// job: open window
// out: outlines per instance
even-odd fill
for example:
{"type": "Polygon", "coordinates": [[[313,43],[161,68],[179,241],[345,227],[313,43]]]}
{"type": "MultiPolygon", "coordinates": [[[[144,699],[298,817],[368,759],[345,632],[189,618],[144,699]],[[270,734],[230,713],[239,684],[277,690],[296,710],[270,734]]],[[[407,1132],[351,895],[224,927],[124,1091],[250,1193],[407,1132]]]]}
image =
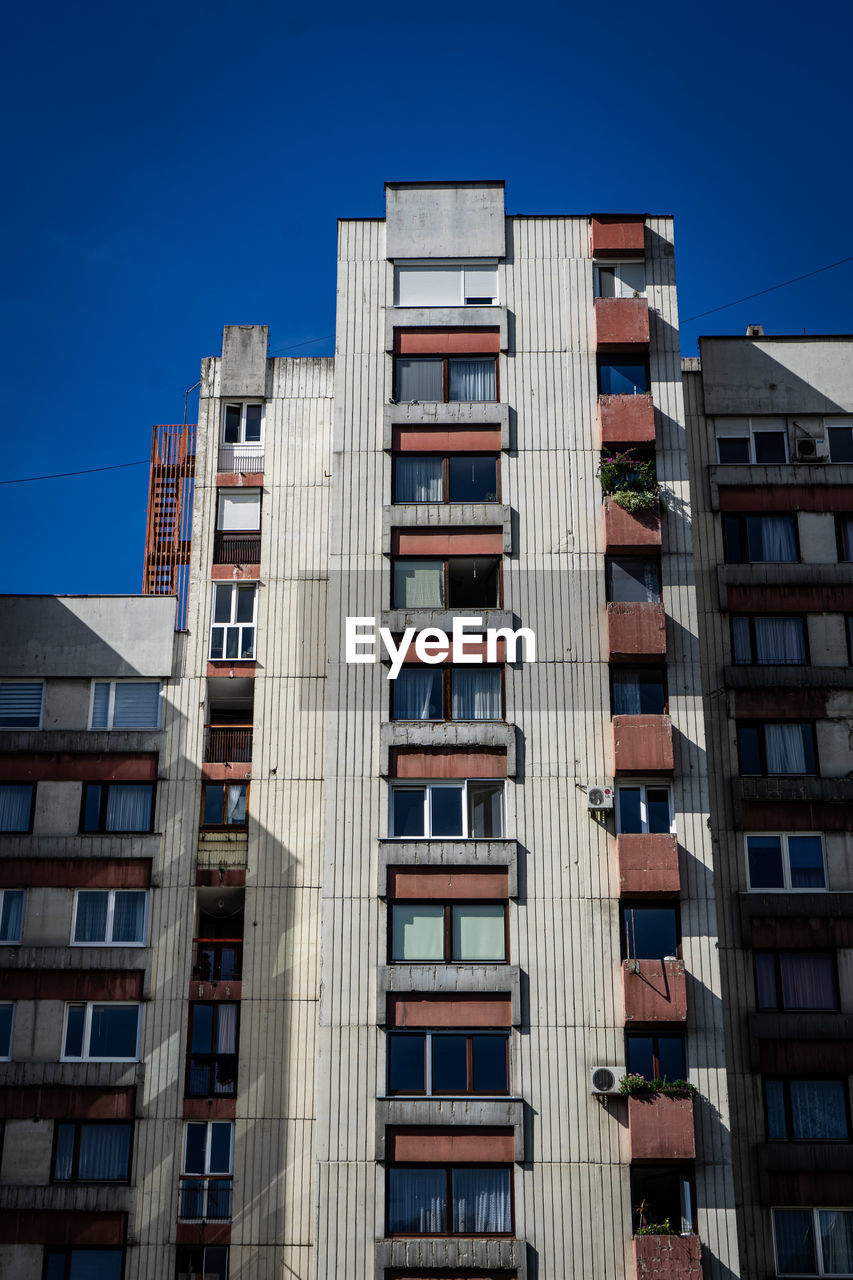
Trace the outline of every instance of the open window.
{"type": "Polygon", "coordinates": [[[443,559],[392,557],[392,608],[456,608],[460,609],[499,608],[501,599],[501,557],[479,557],[454,556],[443,559]]]}
{"type": "Polygon", "coordinates": [[[692,1234],[695,1229],[695,1200],[691,1180],[686,1170],[675,1166],[650,1166],[634,1166],[631,1171],[631,1190],[635,1232],[652,1233],[675,1234],[692,1234]]]}
{"type": "Polygon", "coordinates": [[[594,262],[595,296],[599,298],[633,298],[646,296],[646,285],[645,262],[634,259],[625,261],[613,260],[594,262]]]}
{"type": "Polygon", "coordinates": [[[615,353],[606,355],[599,355],[597,362],[599,395],[632,395],[648,393],[650,386],[648,360],[632,353],[621,355],[615,353]]]}
{"type": "Polygon", "coordinates": [[[390,833],[392,838],[475,839],[499,839],[504,835],[504,780],[472,779],[471,780],[398,783],[391,787],[390,833]]]}

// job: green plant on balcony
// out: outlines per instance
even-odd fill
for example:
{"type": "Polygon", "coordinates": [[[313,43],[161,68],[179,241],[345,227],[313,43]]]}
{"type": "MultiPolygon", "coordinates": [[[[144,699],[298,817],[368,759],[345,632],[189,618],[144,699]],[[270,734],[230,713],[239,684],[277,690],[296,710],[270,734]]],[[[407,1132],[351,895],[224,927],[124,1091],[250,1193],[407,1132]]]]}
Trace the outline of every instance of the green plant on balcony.
{"type": "Polygon", "coordinates": [[[630,449],[621,453],[602,456],[597,474],[604,494],[612,498],[615,503],[631,514],[655,509],[659,501],[659,487],[653,460],[636,459],[630,449]]]}
{"type": "Polygon", "coordinates": [[[633,1096],[644,1096],[661,1095],[684,1098],[695,1095],[698,1091],[695,1085],[685,1080],[648,1079],[637,1073],[628,1073],[620,1079],[619,1091],[622,1095],[633,1096]]]}
{"type": "Polygon", "coordinates": [[[660,1222],[643,1222],[636,1230],[634,1234],[638,1236],[665,1235],[673,1235],[680,1234],[673,1226],[669,1218],[665,1218],[660,1222]]]}

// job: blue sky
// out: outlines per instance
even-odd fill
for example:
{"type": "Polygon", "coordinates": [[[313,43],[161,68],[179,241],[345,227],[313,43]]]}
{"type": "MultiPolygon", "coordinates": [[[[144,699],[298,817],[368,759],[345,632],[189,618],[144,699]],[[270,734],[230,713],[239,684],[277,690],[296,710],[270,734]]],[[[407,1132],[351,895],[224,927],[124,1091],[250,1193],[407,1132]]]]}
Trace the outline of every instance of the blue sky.
{"type": "MultiPolygon", "coordinates": [[[[7,16],[3,93],[7,120],[2,384],[8,413],[6,479],[146,459],[152,423],[181,421],[185,389],[197,381],[200,357],[219,353],[223,323],[269,323],[273,352],[321,338],[293,353],[330,354],[334,322],[336,217],[382,215],[385,179],[504,177],[509,213],[645,210],[675,214],[681,315],[687,317],[849,255],[851,202],[849,63],[851,12],[847,4],[611,4],[606,6],[492,3],[308,7],[218,0],[133,6],[90,0],[86,6],[14,6],[7,16]]],[[[7,558],[0,586],[4,592],[122,592],[140,589],[148,470],[139,466],[95,475],[2,487],[16,556],[7,558]]],[[[853,262],[786,289],[683,327],[682,352],[694,355],[699,333],[738,333],[755,321],[771,332],[853,332],[853,262]]]]}

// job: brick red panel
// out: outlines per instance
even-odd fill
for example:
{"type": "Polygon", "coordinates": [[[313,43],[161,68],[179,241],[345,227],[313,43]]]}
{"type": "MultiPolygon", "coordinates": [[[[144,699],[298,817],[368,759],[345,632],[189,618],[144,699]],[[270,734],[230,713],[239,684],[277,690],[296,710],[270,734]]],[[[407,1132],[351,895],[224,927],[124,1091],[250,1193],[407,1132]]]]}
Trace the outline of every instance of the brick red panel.
{"type": "Polygon", "coordinates": [[[390,1160],[445,1164],[470,1161],[494,1163],[511,1163],[514,1159],[514,1137],[512,1128],[481,1126],[476,1128],[419,1126],[386,1128],[386,1158],[390,1160]]]}
{"type": "Polygon", "coordinates": [[[405,867],[389,868],[387,879],[387,894],[389,898],[402,899],[506,899],[508,895],[508,875],[506,871],[457,868],[428,868],[416,869],[405,867]]]}
{"type": "Polygon", "coordinates": [[[594,303],[595,336],[597,349],[602,351],[625,348],[633,349],[649,346],[649,312],[647,298],[595,298],[594,303]]]}
{"type": "Polygon", "coordinates": [[[121,971],[19,970],[5,970],[3,978],[3,994],[5,999],[12,1000],[37,999],[67,1001],[133,1001],[142,999],[144,973],[140,970],[121,971]]]}
{"type": "Polygon", "coordinates": [[[252,768],[251,762],[236,762],[232,763],[218,762],[209,762],[201,764],[201,776],[202,782],[209,781],[238,781],[250,779],[252,768]]]}
{"type": "Polygon", "coordinates": [[[134,1119],[136,1108],[135,1088],[127,1088],[106,1090],[65,1086],[16,1086],[0,1088],[0,1117],[7,1119],[70,1119],[111,1120],[134,1119]]]}
{"type": "Polygon", "coordinates": [[[636,1280],[702,1280],[701,1243],[698,1236],[656,1235],[634,1236],[633,1244],[636,1280]]]}
{"type": "Polygon", "coordinates": [[[645,215],[624,214],[620,215],[600,214],[591,216],[590,225],[590,245],[592,256],[643,256],[645,247],[645,215]]]}
{"type": "Polygon", "coordinates": [[[743,806],[743,817],[741,825],[745,830],[792,831],[849,830],[851,825],[851,805],[842,803],[790,801],[744,801],[743,806]]]}
{"type": "Polygon", "coordinates": [[[8,1212],[0,1215],[0,1244],[20,1244],[29,1243],[56,1246],[119,1246],[124,1244],[126,1236],[126,1213],[102,1212],[97,1213],[44,1211],[8,1212]]]}
{"type": "Polygon", "coordinates": [[[215,483],[218,488],[227,487],[262,487],[264,480],[264,472],[250,473],[227,473],[216,473],[215,483]]]}
{"type": "Polygon", "coordinates": [[[509,993],[492,993],[484,995],[449,995],[438,993],[392,993],[387,995],[386,1022],[388,1026],[415,1028],[422,1027],[472,1027],[506,1028],[512,1025],[511,999],[509,993]]]}
{"type": "Polygon", "coordinates": [[[394,329],[394,353],[405,355],[420,354],[478,354],[497,353],[500,349],[500,333],[498,328],[481,328],[459,329],[429,327],[420,329],[394,329]]]}
{"type": "Polygon", "coordinates": [[[625,510],[609,497],[605,497],[603,505],[604,521],[605,551],[610,554],[630,553],[638,548],[642,549],[655,548],[661,546],[661,527],[659,510],[644,511],[633,514],[625,510]]]}
{"type": "Polygon", "coordinates": [[[695,1160],[695,1147],[693,1099],[658,1095],[654,1096],[630,1096],[628,1102],[628,1118],[631,1161],[695,1160]]]}
{"type": "Polygon", "coordinates": [[[666,654],[666,627],[664,607],[662,603],[610,602],[607,609],[608,646],[610,659],[637,660],[656,658],[666,654]]]}
{"type": "Polygon", "coordinates": [[[824,718],[827,713],[828,691],[819,689],[792,689],[788,688],[781,697],[778,689],[737,690],[735,694],[735,716],[739,718],[767,719],[776,720],[812,718],[824,718]]]}
{"type": "Polygon", "coordinates": [[[154,781],[157,776],[157,753],[130,753],[112,752],[100,754],[84,753],[27,752],[0,755],[0,781],[154,781]]]}
{"type": "Polygon", "coordinates": [[[625,1022],[631,1024],[670,1022],[682,1023],[687,1019],[685,965],[681,960],[668,961],[643,959],[638,961],[623,961],[623,991],[625,1022]],[[639,972],[631,972],[631,965],[638,965],[639,972]]]}
{"type": "MultiPolygon", "coordinates": [[[[485,662],[487,658],[487,649],[485,639],[480,639],[473,633],[466,632],[464,646],[466,655],[478,656],[481,661],[485,662]]],[[[403,657],[404,664],[421,664],[421,660],[417,654],[414,642],[408,645],[403,657]]],[[[496,662],[500,664],[504,663],[506,658],[506,644],[502,638],[496,641],[496,662]]],[[[442,658],[440,663],[434,663],[428,664],[440,666],[453,664],[452,645],[446,656],[442,658]]],[[[523,655],[526,647],[520,642],[516,650],[517,655],[523,655]]],[[[397,645],[401,642],[402,637],[398,633],[394,638],[397,645]]]]}
{"type": "Polygon", "coordinates": [[[216,1119],[236,1119],[236,1098],[213,1098],[211,1099],[183,1099],[183,1118],[199,1120],[216,1119]]]}
{"type": "Polygon", "coordinates": [[[836,1041],[765,1040],[759,1041],[759,1054],[760,1070],[765,1073],[803,1075],[814,1073],[821,1075],[833,1073],[844,1075],[853,1073],[853,1042],[840,1039],[836,1041]]]}
{"type": "Polygon", "coordinates": [[[631,772],[671,772],[674,767],[672,725],[670,717],[665,715],[619,715],[612,718],[614,762],[615,770],[620,773],[631,772]]]}
{"type": "Polygon", "coordinates": [[[176,1244],[181,1245],[230,1245],[232,1232],[231,1223],[178,1223],[176,1227],[176,1244]]]}
{"type": "Polygon", "coordinates": [[[728,612],[792,613],[853,612],[853,586],[839,584],[803,585],[793,586],[739,585],[735,584],[727,586],[728,612]]]}
{"type": "Polygon", "coordinates": [[[621,896],[680,894],[679,859],[676,835],[650,834],[621,834],[617,836],[617,854],[620,884],[621,896]]]}
{"type": "Polygon", "coordinates": [[[814,486],[798,485],[730,486],[720,483],[719,494],[719,506],[721,511],[737,511],[748,512],[769,511],[773,512],[786,511],[833,512],[848,513],[853,510],[853,485],[814,486]]]}
{"type": "Polygon", "coordinates": [[[624,444],[653,443],[656,437],[653,398],[647,394],[601,395],[598,400],[598,408],[601,444],[624,444]]]}
{"type": "Polygon", "coordinates": [[[393,426],[392,431],[392,447],[395,452],[438,452],[442,453],[497,452],[501,451],[501,429],[497,426],[454,428],[420,426],[393,426]]]}
{"type": "Polygon", "coordinates": [[[234,868],[221,871],[217,868],[211,869],[197,869],[195,875],[195,885],[201,887],[245,887],[246,881],[246,868],[234,868]]]}
{"type": "Polygon", "coordinates": [[[48,859],[0,859],[0,887],[14,887],[24,885],[31,887],[107,888],[148,888],[151,880],[151,859],[52,858],[48,859]]]}
{"type": "Polygon", "coordinates": [[[457,529],[398,529],[391,530],[391,554],[407,555],[456,556],[501,555],[503,551],[503,531],[499,528],[457,529]]]}
{"type": "Polygon", "coordinates": [[[212,580],[222,581],[260,580],[260,566],[256,564],[245,566],[238,568],[231,564],[216,564],[211,566],[210,573],[212,580]]]}
{"type": "Polygon", "coordinates": [[[853,1174],[838,1171],[816,1172],[771,1172],[767,1174],[769,1194],[768,1204],[776,1205],[853,1205],[853,1174]]]}
{"type": "Polygon", "coordinates": [[[202,999],[206,1001],[240,1001],[242,996],[242,981],[228,980],[221,980],[216,983],[209,982],[191,981],[189,985],[188,998],[192,1000],[197,999],[202,999]]]}
{"type": "Polygon", "coordinates": [[[507,776],[507,759],[505,750],[483,748],[478,750],[455,750],[451,748],[393,748],[390,753],[389,771],[392,777],[417,779],[440,778],[499,778],[507,776]]]}
{"type": "Polygon", "coordinates": [[[853,947],[853,918],[814,917],[785,919],[781,918],[761,917],[750,920],[751,945],[755,948],[780,949],[853,947]]]}

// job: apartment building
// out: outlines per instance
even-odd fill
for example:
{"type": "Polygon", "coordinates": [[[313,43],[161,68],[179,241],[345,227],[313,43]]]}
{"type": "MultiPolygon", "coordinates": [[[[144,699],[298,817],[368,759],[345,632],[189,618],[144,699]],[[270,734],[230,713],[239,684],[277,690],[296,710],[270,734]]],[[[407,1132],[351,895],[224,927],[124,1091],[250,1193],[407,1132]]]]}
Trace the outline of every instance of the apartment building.
{"type": "Polygon", "coordinates": [[[853,1008],[853,698],[853,382],[850,337],[767,337],[757,325],[743,338],[703,338],[698,359],[683,362],[697,557],[697,573],[720,945],[741,1256],[744,1275],[853,1275],[853,1149],[850,1129],[853,1008]]]}

